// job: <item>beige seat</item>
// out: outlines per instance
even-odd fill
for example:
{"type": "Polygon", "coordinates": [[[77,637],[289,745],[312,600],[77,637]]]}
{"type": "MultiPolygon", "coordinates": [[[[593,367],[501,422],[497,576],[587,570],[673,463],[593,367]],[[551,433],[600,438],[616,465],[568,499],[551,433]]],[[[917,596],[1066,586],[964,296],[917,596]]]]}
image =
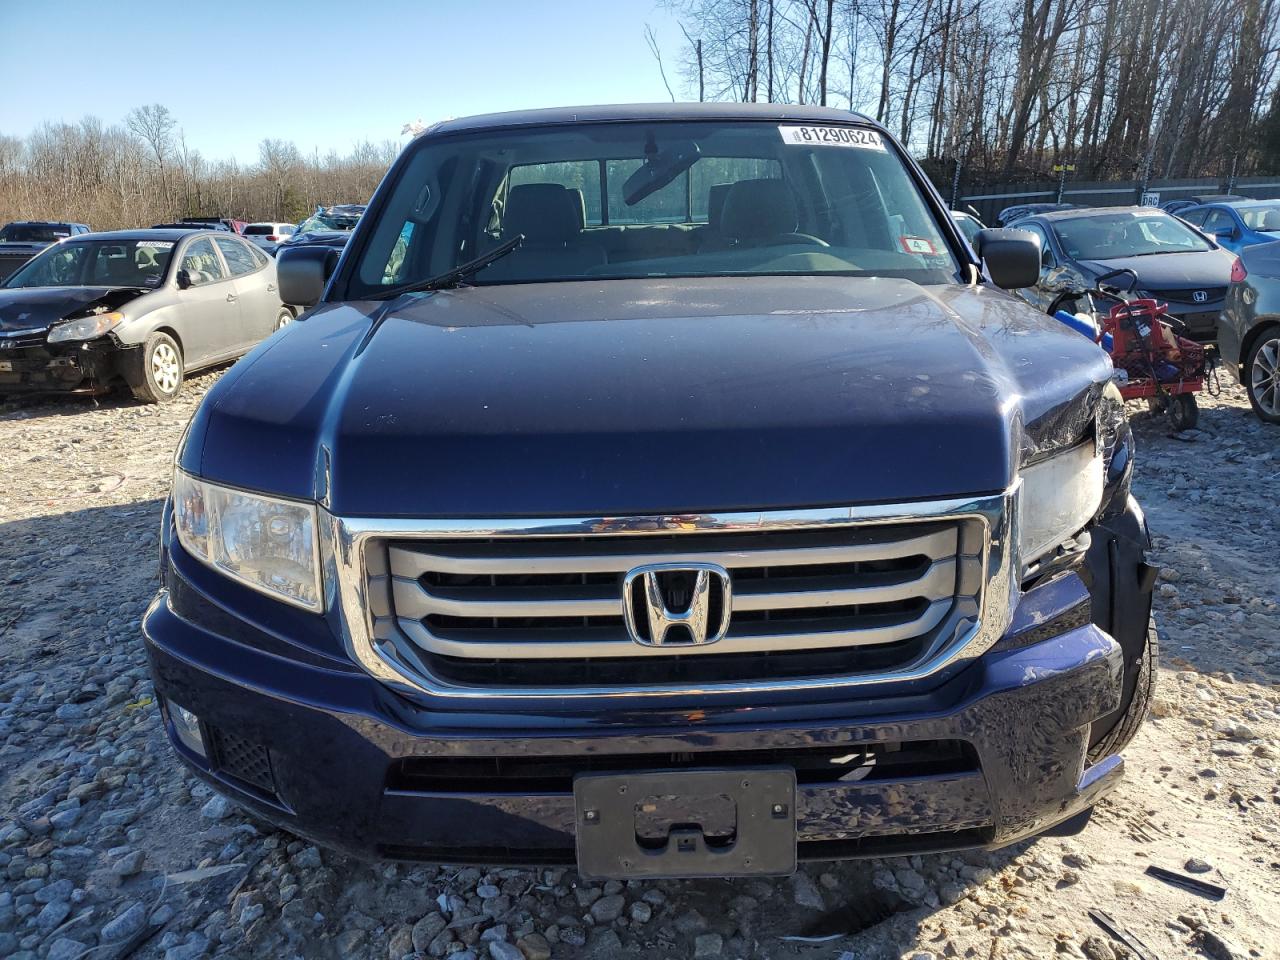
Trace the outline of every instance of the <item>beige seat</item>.
{"type": "Polygon", "coordinates": [[[590,268],[606,262],[602,247],[583,239],[584,210],[582,193],[555,183],[531,183],[514,186],[509,191],[503,218],[503,233],[506,239],[522,233],[525,239],[518,250],[486,269],[482,279],[515,281],[583,276],[590,268]]]}

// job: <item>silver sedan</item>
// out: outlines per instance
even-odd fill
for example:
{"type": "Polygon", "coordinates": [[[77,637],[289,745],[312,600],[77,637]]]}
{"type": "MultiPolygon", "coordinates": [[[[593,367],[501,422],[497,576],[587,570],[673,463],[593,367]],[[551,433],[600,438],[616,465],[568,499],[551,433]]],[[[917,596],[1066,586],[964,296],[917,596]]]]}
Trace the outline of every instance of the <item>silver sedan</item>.
{"type": "Polygon", "coordinates": [[[236,235],[208,230],[137,230],[85,235],[61,241],[37,256],[0,285],[0,394],[27,392],[101,392],[123,382],[139,399],[157,403],[177,396],[186,373],[235,359],[294,318],[294,312],[279,300],[275,261],[236,235]]]}

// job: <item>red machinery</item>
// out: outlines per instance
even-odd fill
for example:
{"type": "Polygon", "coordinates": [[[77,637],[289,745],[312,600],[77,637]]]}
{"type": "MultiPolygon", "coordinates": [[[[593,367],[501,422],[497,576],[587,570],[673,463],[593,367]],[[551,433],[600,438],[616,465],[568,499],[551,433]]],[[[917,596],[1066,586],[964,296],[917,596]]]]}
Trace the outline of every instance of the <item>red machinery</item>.
{"type": "Polygon", "coordinates": [[[1126,400],[1146,398],[1153,412],[1167,411],[1174,428],[1180,431],[1193,428],[1198,420],[1198,408],[1194,394],[1203,390],[1206,374],[1206,349],[1200,344],[1176,335],[1164,318],[1168,311],[1167,305],[1144,297],[1118,303],[1101,318],[1102,335],[1110,334],[1112,342],[1110,352],[1114,367],[1124,371],[1127,381],[1119,378],[1117,385],[1126,400]]]}

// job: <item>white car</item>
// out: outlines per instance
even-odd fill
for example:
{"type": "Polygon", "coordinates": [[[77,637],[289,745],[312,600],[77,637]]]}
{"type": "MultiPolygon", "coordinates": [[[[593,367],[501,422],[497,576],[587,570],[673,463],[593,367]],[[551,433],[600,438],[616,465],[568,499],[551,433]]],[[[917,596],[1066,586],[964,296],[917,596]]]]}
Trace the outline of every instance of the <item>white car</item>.
{"type": "Polygon", "coordinates": [[[259,222],[246,225],[243,231],[243,237],[261,248],[273,248],[278,243],[293,235],[296,226],[291,223],[259,222]]]}

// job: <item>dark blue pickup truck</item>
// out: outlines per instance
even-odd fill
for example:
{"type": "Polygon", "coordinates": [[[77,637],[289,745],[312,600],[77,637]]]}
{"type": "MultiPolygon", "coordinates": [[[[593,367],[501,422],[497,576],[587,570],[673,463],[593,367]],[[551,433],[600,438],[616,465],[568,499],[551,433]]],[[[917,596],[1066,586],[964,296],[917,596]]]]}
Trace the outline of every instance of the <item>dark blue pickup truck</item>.
{"type": "Polygon", "coordinates": [[[1134,445],[1106,355],[1096,345],[1003,292],[1035,281],[1040,253],[1027,233],[986,229],[968,245],[923,174],[881,126],[831,108],[697,104],[537,111],[449,121],[416,138],[391,168],[345,251],[303,246],[279,256],[282,297],[313,309],[234,366],[208,393],[183,439],[163,523],[162,587],[142,624],[156,686],[176,753],[213,787],[283,828],[365,857],[511,863],[570,862],[592,877],[786,874],[800,860],[1000,845],[1047,831],[1074,832],[1122,774],[1121,751],[1147,712],[1156,670],[1146,523],[1129,490],[1134,445]]]}

